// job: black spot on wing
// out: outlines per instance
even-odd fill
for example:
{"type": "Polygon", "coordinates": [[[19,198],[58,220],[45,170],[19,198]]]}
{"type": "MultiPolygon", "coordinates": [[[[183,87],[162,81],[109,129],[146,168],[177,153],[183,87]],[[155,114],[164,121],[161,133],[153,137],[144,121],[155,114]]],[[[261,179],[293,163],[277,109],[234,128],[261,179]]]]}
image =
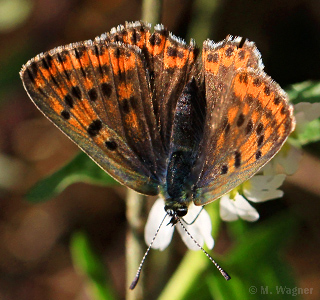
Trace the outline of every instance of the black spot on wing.
{"type": "Polygon", "coordinates": [[[261,146],[264,140],[264,135],[261,135],[258,139],[258,143],[257,141],[258,146],[261,146]]]}
{"type": "Polygon", "coordinates": [[[256,132],[259,136],[261,134],[264,128],[263,124],[261,123],[259,123],[256,129],[256,132]]]}
{"type": "Polygon", "coordinates": [[[44,68],[44,69],[49,70],[50,68],[50,67],[44,58],[41,60],[41,61],[44,68]]]}
{"type": "Polygon", "coordinates": [[[271,91],[269,86],[265,86],[264,91],[265,95],[268,96],[271,94],[271,91]]]}
{"type": "Polygon", "coordinates": [[[27,67],[26,72],[30,80],[33,84],[35,84],[35,80],[34,76],[31,71],[30,71],[27,67]]]}
{"type": "Polygon", "coordinates": [[[222,176],[223,174],[227,174],[228,170],[228,166],[224,165],[221,167],[221,172],[222,176]]]}
{"type": "Polygon", "coordinates": [[[246,38],[244,38],[242,37],[239,43],[238,48],[242,48],[243,47],[245,42],[246,42],[246,38]]]}
{"type": "Polygon", "coordinates": [[[113,140],[108,140],[106,141],[105,142],[105,146],[111,151],[112,151],[116,150],[118,146],[116,142],[113,140]]]}
{"type": "Polygon", "coordinates": [[[85,47],[84,46],[80,46],[77,48],[75,48],[75,55],[77,59],[80,59],[83,55],[85,51],[85,47]]]}
{"type": "Polygon", "coordinates": [[[168,47],[167,50],[167,55],[171,57],[176,57],[183,58],[184,56],[184,55],[183,51],[179,51],[177,48],[173,47],[168,47]]]}
{"type": "Polygon", "coordinates": [[[281,114],[283,115],[287,114],[287,110],[286,107],[283,106],[280,111],[281,114]]]}
{"type": "Polygon", "coordinates": [[[128,114],[130,112],[130,108],[128,99],[123,99],[123,101],[122,99],[120,103],[121,107],[121,110],[126,114],[128,114]]]}
{"type": "Polygon", "coordinates": [[[238,127],[242,126],[245,120],[245,116],[241,113],[240,114],[237,121],[237,125],[238,127]]]}
{"type": "Polygon", "coordinates": [[[62,112],[61,110],[61,116],[66,120],[70,119],[70,114],[67,110],[63,110],[62,112]]]}
{"type": "Polygon", "coordinates": [[[242,83],[247,84],[248,82],[248,74],[244,72],[239,75],[239,79],[240,83],[242,83]]]}
{"type": "Polygon", "coordinates": [[[77,86],[73,86],[71,90],[72,95],[80,100],[81,100],[81,96],[82,96],[80,88],[77,86]]]}
{"type": "Polygon", "coordinates": [[[236,168],[240,167],[241,163],[241,153],[237,151],[236,150],[234,154],[234,158],[235,160],[234,165],[236,168]]]}
{"type": "Polygon", "coordinates": [[[281,97],[276,96],[273,101],[275,105],[279,105],[281,101],[281,97]]]}
{"type": "Polygon", "coordinates": [[[213,53],[215,54],[208,54],[207,58],[207,62],[211,62],[216,63],[219,61],[219,54],[217,53],[213,53]]]}
{"type": "Polygon", "coordinates": [[[246,134],[248,134],[252,131],[253,127],[253,123],[251,119],[250,119],[247,124],[246,129],[246,134]]]}
{"type": "Polygon", "coordinates": [[[260,78],[256,78],[253,80],[253,84],[255,87],[259,87],[262,83],[261,79],[260,78]]]}
{"type": "Polygon", "coordinates": [[[112,88],[111,84],[106,83],[102,83],[100,87],[101,87],[101,90],[104,96],[106,96],[107,98],[111,98],[110,97],[112,93],[112,88]]]}
{"type": "Polygon", "coordinates": [[[150,37],[149,41],[152,46],[159,45],[160,45],[162,40],[159,36],[159,35],[154,34],[150,37]]]}
{"type": "Polygon", "coordinates": [[[98,94],[95,88],[91,88],[88,93],[89,97],[91,101],[96,101],[98,97],[98,94]]]}
{"type": "Polygon", "coordinates": [[[39,71],[38,66],[36,62],[32,62],[28,68],[27,67],[26,72],[30,80],[34,85],[36,81],[35,77],[36,78],[37,76],[39,71]]]}
{"type": "Polygon", "coordinates": [[[229,133],[230,129],[230,123],[227,123],[226,127],[225,128],[225,134],[227,135],[229,133]]]}
{"type": "Polygon", "coordinates": [[[256,159],[259,159],[262,155],[261,151],[259,149],[256,153],[256,159]]]}
{"type": "Polygon", "coordinates": [[[74,104],[74,101],[71,95],[69,94],[67,94],[64,99],[64,101],[68,107],[69,106],[71,108],[73,108],[74,104]]]}
{"type": "Polygon", "coordinates": [[[225,52],[225,55],[228,57],[232,56],[232,55],[234,51],[233,47],[229,47],[225,52]]]}
{"type": "Polygon", "coordinates": [[[97,136],[102,128],[102,124],[101,120],[97,119],[93,121],[89,126],[87,130],[88,134],[92,137],[93,137],[97,136]]]}

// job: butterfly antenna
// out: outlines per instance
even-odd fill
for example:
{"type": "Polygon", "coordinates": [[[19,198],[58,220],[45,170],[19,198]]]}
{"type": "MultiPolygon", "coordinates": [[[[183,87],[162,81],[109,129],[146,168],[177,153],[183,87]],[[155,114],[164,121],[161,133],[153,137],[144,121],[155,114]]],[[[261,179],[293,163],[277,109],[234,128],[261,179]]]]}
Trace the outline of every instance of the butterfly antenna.
{"type": "Polygon", "coordinates": [[[191,223],[186,222],[182,217],[182,220],[185,224],[190,225],[194,224],[194,223],[198,218],[200,214],[204,208],[204,206],[202,206],[201,209],[191,223]]]}
{"type": "Polygon", "coordinates": [[[180,224],[184,230],[190,237],[195,243],[203,252],[216,267],[222,275],[226,280],[230,280],[231,278],[226,271],[224,271],[216,261],[212,258],[210,254],[206,252],[204,248],[199,244],[189,232],[180,219],[179,217],[178,220],[180,224]]]}
{"type": "Polygon", "coordinates": [[[162,225],[167,215],[168,214],[166,214],[160,224],[155,234],[146,251],[142,259],[136,274],[134,279],[131,284],[129,288],[131,290],[133,290],[136,286],[139,280],[141,271],[145,260],[155,240],[162,225]]]}

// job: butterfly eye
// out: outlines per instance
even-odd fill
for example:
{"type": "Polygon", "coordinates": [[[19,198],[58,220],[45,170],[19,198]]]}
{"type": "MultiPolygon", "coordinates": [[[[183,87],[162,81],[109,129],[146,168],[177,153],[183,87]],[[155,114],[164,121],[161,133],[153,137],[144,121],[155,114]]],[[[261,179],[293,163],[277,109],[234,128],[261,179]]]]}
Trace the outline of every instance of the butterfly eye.
{"type": "Polygon", "coordinates": [[[182,217],[186,215],[188,211],[188,208],[186,207],[179,207],[176,211],[177,216],[182,217]]]}
{"type": "Polygon", "coordinates": [[[172,217],[173,216],[175,215],[175,212],[169,205],[165,205],[164,209],[167,213],[168,215],[172,217]]]}

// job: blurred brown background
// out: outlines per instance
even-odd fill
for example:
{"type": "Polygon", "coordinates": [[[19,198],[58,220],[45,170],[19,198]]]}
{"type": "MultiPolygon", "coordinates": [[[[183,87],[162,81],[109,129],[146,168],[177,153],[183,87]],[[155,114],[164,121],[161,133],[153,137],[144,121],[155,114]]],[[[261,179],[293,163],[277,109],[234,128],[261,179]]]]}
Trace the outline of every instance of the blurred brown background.
{"type": "MultiPolygon", "coordinates": [[[[103,256],[105,263],[112,271],[111,277],[120,297],[124,297],[125,275],[124,244],[126,228],[124,196],[125,188],[110,189],[79,183],[71,186],[56,198],[42,204],[31,204],[25,201],[24,195],[35,182],[58,169],[79,150],[36,110],[23,89],[19,76],[21,65],[37,54],[58,46],[95,37],[126,21],[133,21],[141,19],[141,0],[100,0],[96,1],[80,0],[0,0],[0,242],[0,300],[89,299],[85,291],[84,278],[74,270],[69,253],[69,237],[75,229],[85,229],[89,234],[95,247],[103,256]]],[[[209,15],[210,27],[205,29],[208,33],[208,37],[218,42],[228,34],[244,36],[255,42],[262,54],[267,73],[285,88],[290,84],[311,79],[320,80],[320,1],[302,0],[273,0],[253,1],[223,0],[216,2],[216,9],[209,15]]],[[[299,172],[289,179],[285,186],[286,198],[281,200],[287,205],[292,207],[304,221],[300,232],[288,253],[288,258],[302,287],[315,287],[313,295],[304,295],[305,299],[320,299],[320,290],[316,288],[320,273],[319,235],[320,165],[318,158],[320,151],[319,143],[307,147],[311,153],[304,157],[299,172]]],[[[162,21],[175,35],[185,38],[189,33],[195,21],[201,17],[201,1],[183,0],[165,0],[162,21]]],[[[193,36],[201,46],[202,33],[195,32],[193,36]]]]}

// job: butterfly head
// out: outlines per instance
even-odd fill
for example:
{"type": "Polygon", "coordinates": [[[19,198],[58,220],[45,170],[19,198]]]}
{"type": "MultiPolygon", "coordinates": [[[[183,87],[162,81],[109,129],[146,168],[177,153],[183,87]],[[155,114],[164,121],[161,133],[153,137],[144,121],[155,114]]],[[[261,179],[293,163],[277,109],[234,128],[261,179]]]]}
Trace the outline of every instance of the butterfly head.
{"type": "Polygon", "coordinates": [[[188,209],[187,205],[183,203],[179,203],[178,201],[174,201],[173,199],[168,199],[167,198],[166,203],[164,208],[166,212],[171,218],[169,224],[174,225],[178,222],[178,219],[186,215],[188,211],[188,209]]]}

